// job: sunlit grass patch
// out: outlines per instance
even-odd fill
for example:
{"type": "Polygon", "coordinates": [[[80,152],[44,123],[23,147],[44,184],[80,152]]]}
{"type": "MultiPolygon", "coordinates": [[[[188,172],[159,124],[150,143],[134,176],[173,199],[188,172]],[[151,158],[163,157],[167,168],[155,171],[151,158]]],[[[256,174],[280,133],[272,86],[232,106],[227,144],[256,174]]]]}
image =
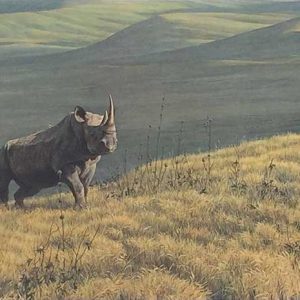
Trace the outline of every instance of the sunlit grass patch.
{"type": "Polygon", "coordinates": [[[195,283],[191,284],[187,281],[178,278],[164,270],[157,269],[150,270],[146,270],[136,277],[128,278],[116,277],[99,280],[93,280],[82,287],[73,298],[80,297],[107,299],[158,299],[162,298],[175,299],[183,298],[188,299],[207,299],[209,293],[200,285],[195,283]]]}

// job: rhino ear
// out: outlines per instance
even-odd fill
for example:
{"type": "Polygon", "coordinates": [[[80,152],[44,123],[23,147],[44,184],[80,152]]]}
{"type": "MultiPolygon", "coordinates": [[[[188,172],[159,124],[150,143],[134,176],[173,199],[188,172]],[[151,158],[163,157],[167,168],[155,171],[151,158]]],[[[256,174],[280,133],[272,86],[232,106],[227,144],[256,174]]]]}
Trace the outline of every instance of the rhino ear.
{"type": "Polygon", "coordinates": [[[74,115],[77,122],[82,123],[86,121],[86,112],[82,107],[78,106],[76,106],[74,111],[74,115]]]}

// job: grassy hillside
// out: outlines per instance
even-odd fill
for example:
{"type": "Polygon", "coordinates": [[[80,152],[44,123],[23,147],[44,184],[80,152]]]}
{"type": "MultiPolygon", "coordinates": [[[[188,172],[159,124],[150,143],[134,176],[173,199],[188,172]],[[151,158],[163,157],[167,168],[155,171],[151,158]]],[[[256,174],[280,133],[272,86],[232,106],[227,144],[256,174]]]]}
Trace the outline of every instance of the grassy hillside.
{"type": "Polygon", "coordinates": [[[300,192],[299,185],[300,175],[298,150],[300,146],[300,136],[291,134],[243,144],[237,147],[220,150],[211,154],[197,154],[185,157],[180,157],[146,166],[105,187],[92,189],[89,200],[90,209],[78,212],[71,210],[70,194],[55,195],[47,198],[37,198],[27,202],[27,212],[1,209],[0,236],[0,298],[18,292],[22,295],[35,293],[43,298],[64,296],[70,299],[208,299],[282,299],[296,297],[300,294],[299,251],[300,232],[299,225],[300,210],[299,201],[300,192]],[[81,256],[74,266],[74,261],[81,256]]]}

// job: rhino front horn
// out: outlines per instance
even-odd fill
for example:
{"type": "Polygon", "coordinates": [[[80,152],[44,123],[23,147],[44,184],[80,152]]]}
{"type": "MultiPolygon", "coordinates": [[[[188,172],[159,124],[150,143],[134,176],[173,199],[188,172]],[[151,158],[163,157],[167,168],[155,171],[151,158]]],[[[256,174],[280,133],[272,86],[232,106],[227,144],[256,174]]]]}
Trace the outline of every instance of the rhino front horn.
{"type": "Polygon", "coordinates": [[[114,107],[113,100],[111,95],[109,95],[110,105],[109,109],[108,122],[107,124],[109,125],[113,125],[115,124],[114,111],[114,107]]]}

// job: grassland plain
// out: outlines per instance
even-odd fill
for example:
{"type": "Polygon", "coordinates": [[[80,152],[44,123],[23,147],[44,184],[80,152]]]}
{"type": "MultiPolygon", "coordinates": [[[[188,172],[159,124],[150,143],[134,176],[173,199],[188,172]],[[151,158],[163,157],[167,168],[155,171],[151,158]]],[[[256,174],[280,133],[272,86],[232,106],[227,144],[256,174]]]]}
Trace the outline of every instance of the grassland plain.
{"type": "Polygon", "coordinates": [[[298,299],[300,292],[300,228],[299,224],[300,212],[299,200],[300,162],[299,152],[300,136],[295,133],[242,144],[214,152],[179,157],[143,166],[105,187],[94,187],[89,196],[89,209],[77,212],[72,210],[71,195],[65,194],[33,199],[27,202],[28,211],[1,209],[0,214],[0,294],[3,299],[18,292],[23,296],[27,293],[43,299],[65,297],[69,299],[290,299],[298,299]],[[75,284],[73,275],[60,280],[74,257],[79,242],[87,248],[78,263],[75,284]],[[54,258],[64,240],[63,258],[54,258]],[[39,283],[33,282],[36,275],[47,274],[39,283]],[[49,260],[52,264],[50,274],[45,264],[49,260]],[[53,226],[58,226],[58,231],[49,232],[53,226]],[[38,266],[31,266],[32,261],[39,261],[38,266]],[[45,262],[43,269],[38,258],[45,262]]]}

